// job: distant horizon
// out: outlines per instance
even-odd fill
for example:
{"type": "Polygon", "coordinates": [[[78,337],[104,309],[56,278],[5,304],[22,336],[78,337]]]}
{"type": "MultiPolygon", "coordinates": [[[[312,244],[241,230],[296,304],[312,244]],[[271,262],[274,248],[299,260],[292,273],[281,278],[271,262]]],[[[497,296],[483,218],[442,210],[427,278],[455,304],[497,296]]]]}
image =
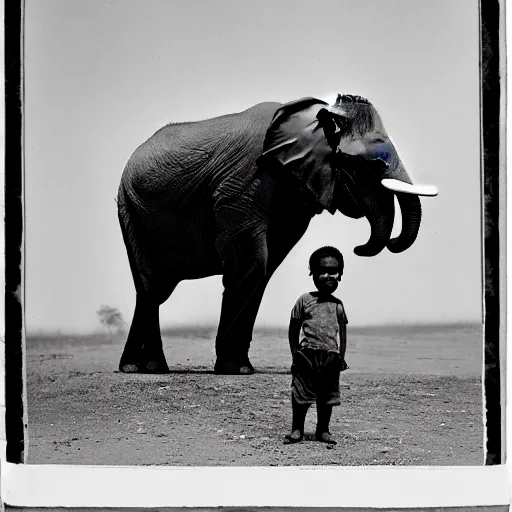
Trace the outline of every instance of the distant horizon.
{"type": "MultiPolygon", "coordinates": [[[[415,327],[419,328],[446,329],[465,327],[484,327],[484,323],[472,321],[450,321],[446,322],[413,322],[393,323],[371,324],[353,324],[348,326],[350,330],[378,330],[379,328],[386,329],[405,329],[415,327]]],[[[85,331],[72,331],[68,329],[49,330],[41,329],[28,329],[24,332],[26,337],[30,337],[41,336],[45,337],[54,336],[73,336],[84,337],[104,334],[110,336],[111,334],[107,329],[99,327],[97,330],[85,331]]],[[[161,327],[162,336],[171,335],[175,333],[186,334],[182,331],[190,330],[191,332],[198,331],[217,331],[217,324],[183,324],[165,327],[161,327]]],[[[287,331],[288,325],[267,325],[263,326],[256,325],[253,332],[287,331]]],[[[123,333],[114,331],[111,335],[120,336],[128,336],[128,329],[123,333]]]]}

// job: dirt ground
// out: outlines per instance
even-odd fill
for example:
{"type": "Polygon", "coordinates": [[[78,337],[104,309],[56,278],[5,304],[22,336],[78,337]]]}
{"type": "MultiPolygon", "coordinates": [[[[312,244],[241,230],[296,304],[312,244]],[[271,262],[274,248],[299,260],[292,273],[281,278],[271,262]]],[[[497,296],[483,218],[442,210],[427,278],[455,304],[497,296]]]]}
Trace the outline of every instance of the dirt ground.
{"type": "Polygon", "coordinates": [[[164,336],[164,349],[171,371],[168,375],[126,375],[116,371],[125,339],[101,334],[92,336],[30,336],[27,341],[27,379],[29,426],[28,463],[40,464],[179,465],[227,465],[250,466],[303,465],[483,465],[483,430],[481,372],[482,364],[482,326],[457,326],[394,327],[350,329],[347,359],[350,369],[342,374],[342,405],[334,409],[330,430],[339,443],[334,447],[313,441],[316,411],[312,408],[307,416],[305,442],[284,446],[283,440],[291,425],[289,353],[285,331],[256,331],[251,350],[251,360],[257,371],[253,376],[217,376],[212,373],[214,358],[214,329],[176,330],[164,336]]]}

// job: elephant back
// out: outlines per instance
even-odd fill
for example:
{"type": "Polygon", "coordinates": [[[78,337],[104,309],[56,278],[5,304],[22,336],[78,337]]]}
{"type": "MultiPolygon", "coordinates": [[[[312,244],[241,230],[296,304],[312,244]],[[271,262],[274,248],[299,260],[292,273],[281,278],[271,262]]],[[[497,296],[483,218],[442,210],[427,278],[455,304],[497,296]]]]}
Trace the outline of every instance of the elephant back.
{"type": "Polygon", "coordinates": [[[280,104],[276,103],[262,103],[242,112],[194,122],[170,124],[159,130],[133,153],[126,165],[122,180],[128,188],[142,200],[146,200],[166,208],[181,209],[196,208],[196,203],[205,200],[205,194],[213,195],[220,186],[231,183],[245,186],[250,180],[257,158],[262,154],[265,135],[273,117],[280,104]]]}
{"type": "Polygon", "coordinates": [[[257,170],[256,160],[261,155],[266,132],[280,103],[263,103],[242,112],[196,122],[172,124],[163,127],[133,153],[124,170],[118,196],[119,215],[134,262],[132,266],[145,289],[152,288],[149,283],[158,281],[158,268],[169,267],[180,270],[187,266],[198,268],[200,260],[214,261],[214,252],[222,257],[226,249],[239,232],[253,228],[259,218],[255,204],[254,183],[257,170]]]}

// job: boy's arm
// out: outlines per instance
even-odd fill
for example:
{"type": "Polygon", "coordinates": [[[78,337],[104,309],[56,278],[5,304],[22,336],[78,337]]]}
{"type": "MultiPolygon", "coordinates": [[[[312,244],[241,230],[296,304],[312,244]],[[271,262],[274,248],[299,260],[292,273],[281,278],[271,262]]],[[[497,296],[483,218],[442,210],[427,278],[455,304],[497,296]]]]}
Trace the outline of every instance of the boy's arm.
{"type": "Polygon", "coordinates": [[[344,323],[340,323],[339,325],[340,341],[340,354],[343,360],[345,359],[346,348],[347,342],[346,324],[344,323]]]}
{"type": "Polygon", "coordinates": [[[340,346],[341,366],[341,371],[347,370],[348,366],[345,360],[345,356],[347,343],[347,334],[346,323],[339,323],[340,346]]]}
{"type": "Polygon", "coordinates": [[[343,371],[349,368],[345,360],[346,349],[347,345],[347,318],[342,304],[338,311],[339,340],[340,343],[339,350],[342,362],[342,371],[343,371]]]}
{"type": "Polygon", "coordinates": [[[292,309],[288,333],[289,344],[290,346],[290,350],[293,356],[300,347],[300,333],[302,325],[303,319],[303,308],[302,295],[297,301],[292,309]]]}
{"type": "Polygon", "coordinates": [[[302,320],[292,316],[290,320],[289,328],[288,332],[288,336],[290,348],[292,355],[293,356],[298,349],[300,345],[300,332],[302,324],[302,320]]]}

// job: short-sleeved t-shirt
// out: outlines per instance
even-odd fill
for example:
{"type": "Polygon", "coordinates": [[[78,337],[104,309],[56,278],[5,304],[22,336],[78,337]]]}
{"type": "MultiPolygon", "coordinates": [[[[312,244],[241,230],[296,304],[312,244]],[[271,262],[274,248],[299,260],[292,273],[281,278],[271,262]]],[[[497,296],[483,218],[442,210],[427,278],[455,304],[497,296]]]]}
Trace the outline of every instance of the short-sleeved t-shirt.
{"type": "Polygon", "coordinates": [[[324,350],[339,353],[339,347],[340,325],[349,323],[341,300],[331,295],[320,297],[319,292],[309,292],[300,296],[292,310],[291,314],[292,318],[301,321],[303,336],[300,342],[301,347],[306,347],[319,350],[324,350]]]}

